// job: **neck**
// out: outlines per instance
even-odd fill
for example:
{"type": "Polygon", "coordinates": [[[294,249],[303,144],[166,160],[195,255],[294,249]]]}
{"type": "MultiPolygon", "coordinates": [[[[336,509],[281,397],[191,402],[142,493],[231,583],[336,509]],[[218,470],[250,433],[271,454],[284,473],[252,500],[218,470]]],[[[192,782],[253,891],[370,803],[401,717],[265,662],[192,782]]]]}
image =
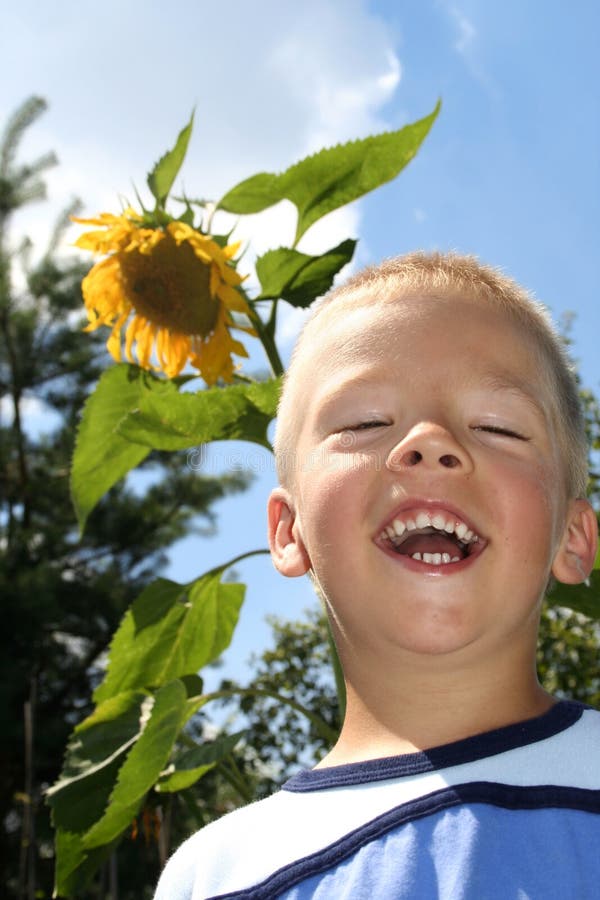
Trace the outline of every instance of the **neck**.
{"type": "Polygon", "coordinates": [[[550,709],[555,701],[539,685],[530,656],[519,662],[509,653],[510,658],[495,666],[485,665],[447,666],[444,660],[433,660],[421,671],[412,664],[401,671],[395,670],[393,679],[388,671],[377,679],[372,668],[367,671],[353,670],[347,680],[347,701],[346,716],[340,736],[334,748],[319,765],[327,766],[414,752],[438,746],[541,715],[550,709]]]}

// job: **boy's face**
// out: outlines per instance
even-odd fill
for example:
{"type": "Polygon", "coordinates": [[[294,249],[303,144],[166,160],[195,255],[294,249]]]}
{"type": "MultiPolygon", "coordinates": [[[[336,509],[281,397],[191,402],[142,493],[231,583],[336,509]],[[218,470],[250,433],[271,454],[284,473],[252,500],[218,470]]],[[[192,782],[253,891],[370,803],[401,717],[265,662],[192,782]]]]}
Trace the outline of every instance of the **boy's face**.
{"type": "Polygon", "coordinates": [[[444,653],[472,646],[490,649],[518,640],[532,642],[536,632],[540,601],[552,570],[559,580],[578,581],[579,551],[584,558],[581,527],[569,524],[586,503],[566,499],[564,466],[552,426],[553,401],[549,382],[534,346],[505,313],[470,299],[407,298],[374,306],[346,307],[338,302],[320,314],[317,328],[307,338],[295,372],[299,414],[296,435],[297,462],[289,491],[277,489],[269,502],[275,562],[284,574],[296,575],[311,567],[329,604],[343,657],[357,648],[378,655],[389,646],[419,653],[444,653]]]}

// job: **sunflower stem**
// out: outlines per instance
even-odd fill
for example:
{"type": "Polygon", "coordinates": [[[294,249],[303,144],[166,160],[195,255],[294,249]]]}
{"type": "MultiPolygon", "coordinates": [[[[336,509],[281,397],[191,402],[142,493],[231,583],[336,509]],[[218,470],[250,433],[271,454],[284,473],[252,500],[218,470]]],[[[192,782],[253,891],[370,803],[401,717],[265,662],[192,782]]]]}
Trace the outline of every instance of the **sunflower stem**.
{"type": "Polygon", "coordinates": [[[238,793],[247,804],[254,799],[251,790],[239,772],[234,770],[231,765],[232,758],[231,755],[219,761],[217,768],[225,779],[238,793]]]}
{"type": "MultiPolygon", "coordinates": [[[[210,576],[226,570],[242,560],[258,555],[267,555],[270,553],[269,549],[265,548],[246,552],[241,554],[226,562],[215,567],[204,573],[201,577],[210,576]]],[[[188,586],[194,583],[195,578],[188,586]]]]}
{"type": "Polygon", "coordinates": [[[276,298],[272,303],[270,315],[268,321],[266,325],[266,329],[273,340],[275,335],[276,321],[278,300],[276,298]]]}
{"type": "Polygon", "coordinates": [[[251,321],[264,348],[267,357],[271,366],[272,372],[275,377],[281,376],[284,372],[284,368],[277,348],[273,337],[269,330],[269,325],[264,323],[255,311],[251,309],[250,317],[251,321]]]}
{"type": "Polygon", "coordinates": [[[342,667],[337,648],[334,639],[330,621],[328,616],[326,616],[327,632],[327,638],[331,656],[331,663],[335,681],[340,719],[343,722],[346,710],[346,686],[342,667]]]}
{"type": "Polygon", "coordinates": [[[263,697],[273,699],[289,707],[305,717],[315,728],[321,737],[331,745],[335,743],[338,737],[338,733],[316,713],[291,698],[271,690],[255,688],[244,688],[233,685],[230,687],[204,694],[202,699],[207,703],[214,700],[229,699],[235,696],[246,697],[263,697]]]}

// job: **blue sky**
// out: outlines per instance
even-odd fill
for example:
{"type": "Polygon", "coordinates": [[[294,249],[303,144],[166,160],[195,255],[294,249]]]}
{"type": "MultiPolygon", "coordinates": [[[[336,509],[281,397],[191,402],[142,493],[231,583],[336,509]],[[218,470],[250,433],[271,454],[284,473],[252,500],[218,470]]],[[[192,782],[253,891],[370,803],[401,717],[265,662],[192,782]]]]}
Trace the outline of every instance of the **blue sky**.
{"type": "MultiPolygon", "coordinates": [[[[551,308],[556,318],[576,313],[571,334],[584,383],[598,391],[600,314],[597,283],[600,208],[599,5],[593,0],[503,0],[411,0],[306,0],[302,5],[284,0],[233,0],[225,6],[197,0],[175,0],[170,4],[106,0],[101,5],[63,0],[44,5],[24,0],[3,12],[0,64],[0,99],[4,117],[32,92],[46,96],[51,108],[23,142],[24,158],[55,148],[62,164],[49,175],[50,203],[23,214],[14,224],[42,245],[53,216],[74,194],[82,198],[86,213],[117,208],[119,196],[133,197],[132,182],[142,187],[146,170],[168,146],[196,104],[196,129],[182,180],[189,194],[216,197],[242,178],[259,170],[279,170],[319,146],[399,126],[427,114],[441,96],[443,110],[419,156],[396,181],[330,218],[307,235],[305,250],[323,249],[350,235],[360,238],[356,266],[416,248],[454,249],[476,254],[521,281],[551,308]]],[[[249,445],[234,444],[210,453],[207,464],[211,472],[242,463],[257,472],[251,491],[218,506],[219,532],[215,538],[189,537],[173,552],[169,575],[183,582],[221,561],[265,545],[264,504],[275,477],[269,455],[249,445]]],[[[269,639],[263,616],[269,612],[295,617],[314,599],[307,581],[287,581],[276,574],[265,556],[237,566],[249,586],[238,633],[219,673],[245,678],[244,660],[269,639]]],[[[291,210],[279,208],[244,225],[243,235],[256,234],[255,249],[264,250],[292,232],[291,210]]],[[[286,356],[300,323],[299,315],[283,316],[280,341],[286,356]]],[[[266,363],[255,353],[249,370],[263,369],[266,363]]]]}

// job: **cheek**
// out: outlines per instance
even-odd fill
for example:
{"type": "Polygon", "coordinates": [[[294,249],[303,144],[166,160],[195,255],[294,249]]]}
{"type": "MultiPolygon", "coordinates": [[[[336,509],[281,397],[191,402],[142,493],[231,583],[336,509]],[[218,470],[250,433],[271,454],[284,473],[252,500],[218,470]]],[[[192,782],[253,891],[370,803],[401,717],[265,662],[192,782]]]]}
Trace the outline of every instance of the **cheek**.
{"type": "Polygon", "coordinates": [[[352,471],[332,471],[331,466],[330,470],[308,473],[301,493],[301,519],[303,523],[303,534],[305,541],[311,550],[311,559],[320,555],[322,551],[340,546],[347,550],[349,542],[353,539],[353,529],[357,528],[364,513],[361,479],[357,479],[352,471]]]}
{"type": "Polygon", "coordinates": [[[504,517],[506,541],[514,555],[515,562],[537,562],[545,565],[553,555],[561,533],[561,514],[564,504],[561,496],[557,496],[557,485],[563,478],[557,466],[533,463],[527,466],[507,466],[496,483],[495,501],[498,515],[504,517]]]}

